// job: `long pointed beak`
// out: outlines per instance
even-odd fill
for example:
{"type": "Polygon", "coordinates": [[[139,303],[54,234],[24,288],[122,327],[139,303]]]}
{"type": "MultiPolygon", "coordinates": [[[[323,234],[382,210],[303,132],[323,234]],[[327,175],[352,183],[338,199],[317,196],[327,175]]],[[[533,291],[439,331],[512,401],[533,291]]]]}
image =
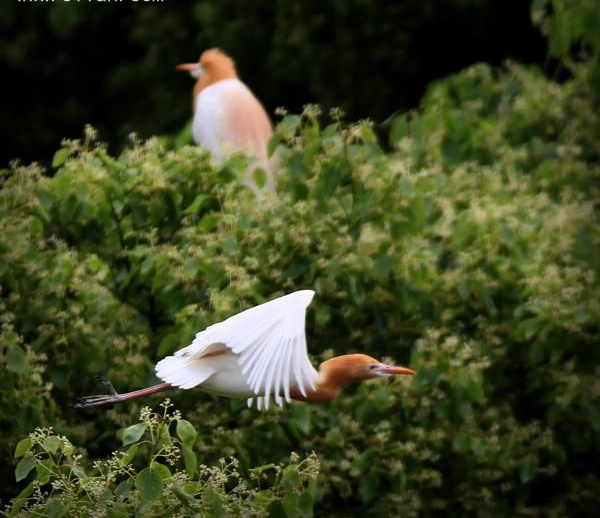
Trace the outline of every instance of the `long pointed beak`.
{"type": "Polygon", "coordinates": [[[406,367],[400,366],[396,366],[381,364],[378,370],[384,373],[394,375],[415,375],[416,371],[406,367]]]}
{"type": "Polygon", "coordinates": [[[183,63],[185,64],[180,64],[176,66],[176,69],[181,71],[190,72],[194,71],[198,69],[200,65],[197,63],[183,63]]]}

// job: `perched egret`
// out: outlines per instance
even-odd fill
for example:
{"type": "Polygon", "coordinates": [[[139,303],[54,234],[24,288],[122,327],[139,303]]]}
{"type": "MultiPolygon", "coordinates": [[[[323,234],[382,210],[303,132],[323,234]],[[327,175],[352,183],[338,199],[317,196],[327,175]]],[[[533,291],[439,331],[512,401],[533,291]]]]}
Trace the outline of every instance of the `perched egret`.
{"type": "Polygon", "coordinates": [[[231,58],[218,49],[209,49],[202,53],[197,63],[180,64],[176,68],[182,71],[187,71],[196,81],[193,91],[193,137],[195,142],[210,151],[214,159],[219,162],[226,156],[239,151],[255,159],[242,181],[257,192],[257,186],[252,180],[252,173],[259,166],[267,173],[266,188],[273,189],[273,166],[267,157],[267,144],[273,132],[271,122],[262,105],[247,86],[238,78],[234,62],[231,58]]]}

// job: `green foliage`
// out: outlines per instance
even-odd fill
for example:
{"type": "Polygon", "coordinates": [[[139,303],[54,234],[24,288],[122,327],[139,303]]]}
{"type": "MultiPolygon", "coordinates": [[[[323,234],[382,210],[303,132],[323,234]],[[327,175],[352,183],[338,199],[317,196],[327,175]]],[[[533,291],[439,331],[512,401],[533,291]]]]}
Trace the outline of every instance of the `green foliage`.
{"type": "Polygon", "coordinates": [[[549,42],[548,52],[552,57],[557,58],[575,74],[583,74],[590,86],[591,94],[597,106],[600,101],[600,33],[598,29],[600,22],[600,10],[595,0],[534,0],[531,5],[532,19],[547,37],[549,42]],[[586,63],[585,67],[578,66],[582,61],[586,63]]]}
{"type": "MultiPolygon", "coordinates": [[[[155,141],[138,143],[115,158],[92,143],[68,143],[69,156],[52,178],[41,177],[34,167],[17,169],[5,181],[2,284],[6,310],[3,383],[17,388],[3,394],[5,408],[17,408],[6,421],[6,443],[33,423],[48,424],[49,408],[73,426],[60,425],[92,449],[114,445],[112,434],[98,435],[96,431],[127,423],[136,405],[123,405],[82,422],[65,404],[93,390],[91,375],[105,373],[123,390],[152,382],[150,362],[188,343],[196,331],[239,310],[291,289],[314,287],[318,293],[308,324],[310,351],[321,357],[358,350],[409,364],[419,372],[417,378],[362,385],[328,406],[292,405],[289,409],[262,414],[189,391],[176,395],[191,424],[179,420],[176,431],[187,476],[196,470],[195,444],[208,465],[224,455],[236,455],[244,469],[282,459],[290,449],[317,452],[322,464],[319,494],[321,511],[363,509],[379,515],[401,506],[407,515],[453,509],[458,513],[550,512],[590,506],[599,484],[590,461],[598,452],[598,385],[594,368],[598,361],[598,241],[598,119],[590,120],[585,90],[575,80],[560,86],[519,65],[498,72],[480,64],[431,87],[419,114],[397,118],[391,129],[392,154],[383,152],[368,123],[342,124],[337,113],[331,125],[320,127],[315,108],[284,118],[272,144],[282,166],[277,194],[259,201],[237,181],[246,163],[237,156],[217,170],[195,146],[166,151],[155,141]]],[[[161,475],[148,464],[134,487],[143,498],[159,488],[161,475]]],[[[147,431],[140,423],[124,430],[124,444],[135,446],[147,431]]],[[[20,467],[20,477],[31,467],[27,462],[20,467]]]]}
{"type": "MultiPolygon", "coordinates": [[[[388,152],[384,150],[369,123],[344,124],[337,110],[325,126],[315,107],[284,117],[269,147],[280,163],[277,192],[258,199],[238,181],[248,162],[237,155],[217,168],[200,148],[186,146],[167,150],[158,139],[134,143],[117,156],[110,155],[88,128],[84,142],[66,142],[55,158],[55,176],[44,177],[36,166],[15,166],[3,174],[0,195],[0,363],[0,448],[7,459],[16,447],[16,472],[7,466],[4,480],[17,474],[22,492],[13,505],[67,506],[62,485],[56,498],[38,499],[32,485],[22,488],[29,476],[50,483],[48,462],[58,462],[64,477],[74,458],[61,451],[67,435],[96,459],[123,447],[116,459],[136,468],[127,487],[111,486],[107,500],[128,506],[153,505],[155,495],[184,506],[199,495],[169,481],[170,465],[152,456],[168,444],[176,444],[178,476],[197,481],[203,465],[220,470],[219,458],[235,457],[240,473],[280,473],[278,494],[270,484],[252,504],[271,513],[309,515],[313,500],[320,515],[405,515],[563,516],[588,514],[599,507],[600,483],[595,460],[600,454],[600,384],[598,380],[600,321],[600,228],[598,224],[600,123],[587,73],[592,62],[578,61],[579,72],[559,85],[537,70],[510,63],[502,71],[480,64],[432,85],[418,110],[391,120],[388,152]],[[348,389],[330,405],[297,404],[263,413],[194,390],[176,392],[177,405],[188,418],[150,433],[145,421],[131,425],[139,408],[135,402],[79,414],[69,407],[76,397],[95,392],[92,375],[105,374],[123,391],[154,382],[152,362],[189,343],[197,331],[242,309],[299,288],[314,288],[318,294],[308,314],[309,347],[316,360],[356,350],[413,367],[418,376],[362,384],[348,389]],[[298,468],[275,468],[292,451],[317,453],[321,464],[318,482],[303,493],[298,468]],[[35,426],[53,426],[58,434],[24,437],[35,426]],[[115,440],[115,429],[122,429],[122,445],[115,440]]],[[[213,515],[235,504],[210,484],[200,497],[213,515]]],[[[84,495],[76,491],[68,500],[84,506],[84,495]]],[[[82,487],[76,472],[70,483],[82,487]]]]}
{"type": "Polygon", "coordinates": [[[549,41],[549,54],[557,58],[563,58],[579,46],[579,50],[584,54],[590,54],[597,55],[600,50],[600,37],[597,28],[600,17],[596,3],[592,0],[535,0],[531,7],[533,21],[540,26],[549,41]]]}
{"type": "Polygon", "coordinates": [[[190,423],[182,419],[179,411],[169,412],[170,403],[167,399],[162,405],[162,411],[157,413],[146,407],[142,409],[139,423],[126,428],[123,433],[123,447],[107,458],[95,461],[91,467],[87,458],[64,435],[55,435],[52,428],[38,428],[17,445],[14,456],[19,460],[15,472],[16,480],[33,479],[14,500],[7,515],[60,516],[109,516],[114,517],[138,515],[163,517],[167,508],[172,516],[209,516],[272,515],[273,509],[282,509],[283,516],[296,517],[300,507],[302,516],[312,516],[314,484],[318,471],[318,462],[313,454],[301,461],[294,453],[287,465],[280,464],[260,467],[251,470],[247,479],[241,477],[238,460],[221,458],[215,466],[198,465],[189,470],[185,450],[196,460],[196,454],[192,449],[196,432],[190,423]],[[185,462],[185,470],[182,469],[182,456],[185,462]],[[172,434],[174,423],[177,433],[172,434]]]}

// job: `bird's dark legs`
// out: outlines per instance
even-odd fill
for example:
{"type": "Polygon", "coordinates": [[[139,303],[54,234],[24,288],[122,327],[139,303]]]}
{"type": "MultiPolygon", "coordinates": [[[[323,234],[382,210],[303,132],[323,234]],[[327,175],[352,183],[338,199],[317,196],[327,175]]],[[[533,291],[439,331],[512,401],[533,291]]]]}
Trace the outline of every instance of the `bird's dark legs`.
{"type": "Polygon", "coordinates": [[[101,376],[96,379],[105,386],[110,394],[106,395],[94,395],[79,398],[74,407],[79,409],[116,403],[141,397],[173,388],[169,383],[163,383],[144,388],[130,392],[121,394],[117,393],[111,382],[106,378],[101,376]]]}
{"type": "Polygon", "coordinates": [[[97,375],[96,380],[105,386],[111,395],[115,396],[119,396],[116,390],[112,384],[106,377],[102,376],[98,376],[97,375]]]}

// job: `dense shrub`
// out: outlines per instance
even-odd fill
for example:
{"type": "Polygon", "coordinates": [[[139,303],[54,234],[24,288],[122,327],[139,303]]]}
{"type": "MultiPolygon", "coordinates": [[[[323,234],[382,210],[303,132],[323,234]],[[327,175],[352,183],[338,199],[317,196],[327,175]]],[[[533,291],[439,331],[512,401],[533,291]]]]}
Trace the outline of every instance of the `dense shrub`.
{"type": "Polygon", "coordinates": [[[170,403],[166,399],[159,414],[146,407],[141,410],[140,423],[125,428],[122,435],[123,451],[94,463],[92,473],[83,467],[83,457],[66,437],[54,434],[52,428],[38,428],[17,444],[14,455],[20,460],[14,473],[19,481],[35,469],[36,477],[14,500],[10,515],[24,514],[38,516],[99,516],[122,517],[135,515],[154,516],[213,516],[268,515],[306,516],[312,514],[314,483],[319,464],[313,454],[302,461],[294,453],[288,466],[272,464],[261,466],[250,471],[250,482],[242,479],[238,470],[239,462],[234,458],[221,458],[215,466],[198,465],[194,449],[197,432],[191,423],[181,418],[179,412],[169,412],[170,403]]]}
{"type": "MultiPolygon", "coordinates": [[[[271,143],[281,163],[277,193],[258,200],[237,181],[247,162],[239,156],[218,167],[197,147],[166,148],[156,139],[134,143],[116,157],[110,156],[88,128],[84,142],[67,142],[55,155],[53,178],[43,176],[37,167],[16,165],[4,173],[0,199],[0,279],[2,308],[0,446],[5,459],[34,426],[49,426],[89,453],[82,465],[119,448],[118,430],[130,426],[140,408],[136,402],[80,414],[68,406],[77,396],[95,392],[93,375],[106,374],[122,391],[154,382],[152,362],[188,343],[196,331],[237,311],[293,289],[312,287],[318,294],[308,314],[309,348],[316,362],[333,354],[359,351],[409,364],[419,372],[414,379],[381,380],[348,389],[337,401],[327,405],[294,404],[259,414],[240,401],[227,401],[192,390],[173,393],[175,403],[197,430],[196,450],[203,465],[217,466],[220,458],[234,457],[244,478],[257,465],[285,462],[291,451],[319,456],[320,474],[316,486],[297,487],[296,497],[307,492],[319,515],[394,515],[573,516],[591,514],[599,506],[600,483],[595,460],[600,454],[600,386],[598,379],[600,320],[600,228],[598,224],[600,132],[591,67],[598,48],[591,45],[586,56],[564,57],[574,76],[560,85],[532,69],[511,63],[499,71],[481,63],[431,86],[418,111],[395,118],[390,128],[391,153],[383,150],[369,123],[343,124],[337,111],[325,126],[312,106],[302,115],[285,115],[271,143]]],[[[5,466],[4,480],[12,478],[12,468],[5,466]]],[[[36,463],[48,460],[36,449],[36,463]]],[[[87,505],[76,490],[77,505],[87,505]]],[[[7,497],[18,491],[6,484],[7,497]]],[[[158,499],[175,498],[167,490],[158,499]]]]}

